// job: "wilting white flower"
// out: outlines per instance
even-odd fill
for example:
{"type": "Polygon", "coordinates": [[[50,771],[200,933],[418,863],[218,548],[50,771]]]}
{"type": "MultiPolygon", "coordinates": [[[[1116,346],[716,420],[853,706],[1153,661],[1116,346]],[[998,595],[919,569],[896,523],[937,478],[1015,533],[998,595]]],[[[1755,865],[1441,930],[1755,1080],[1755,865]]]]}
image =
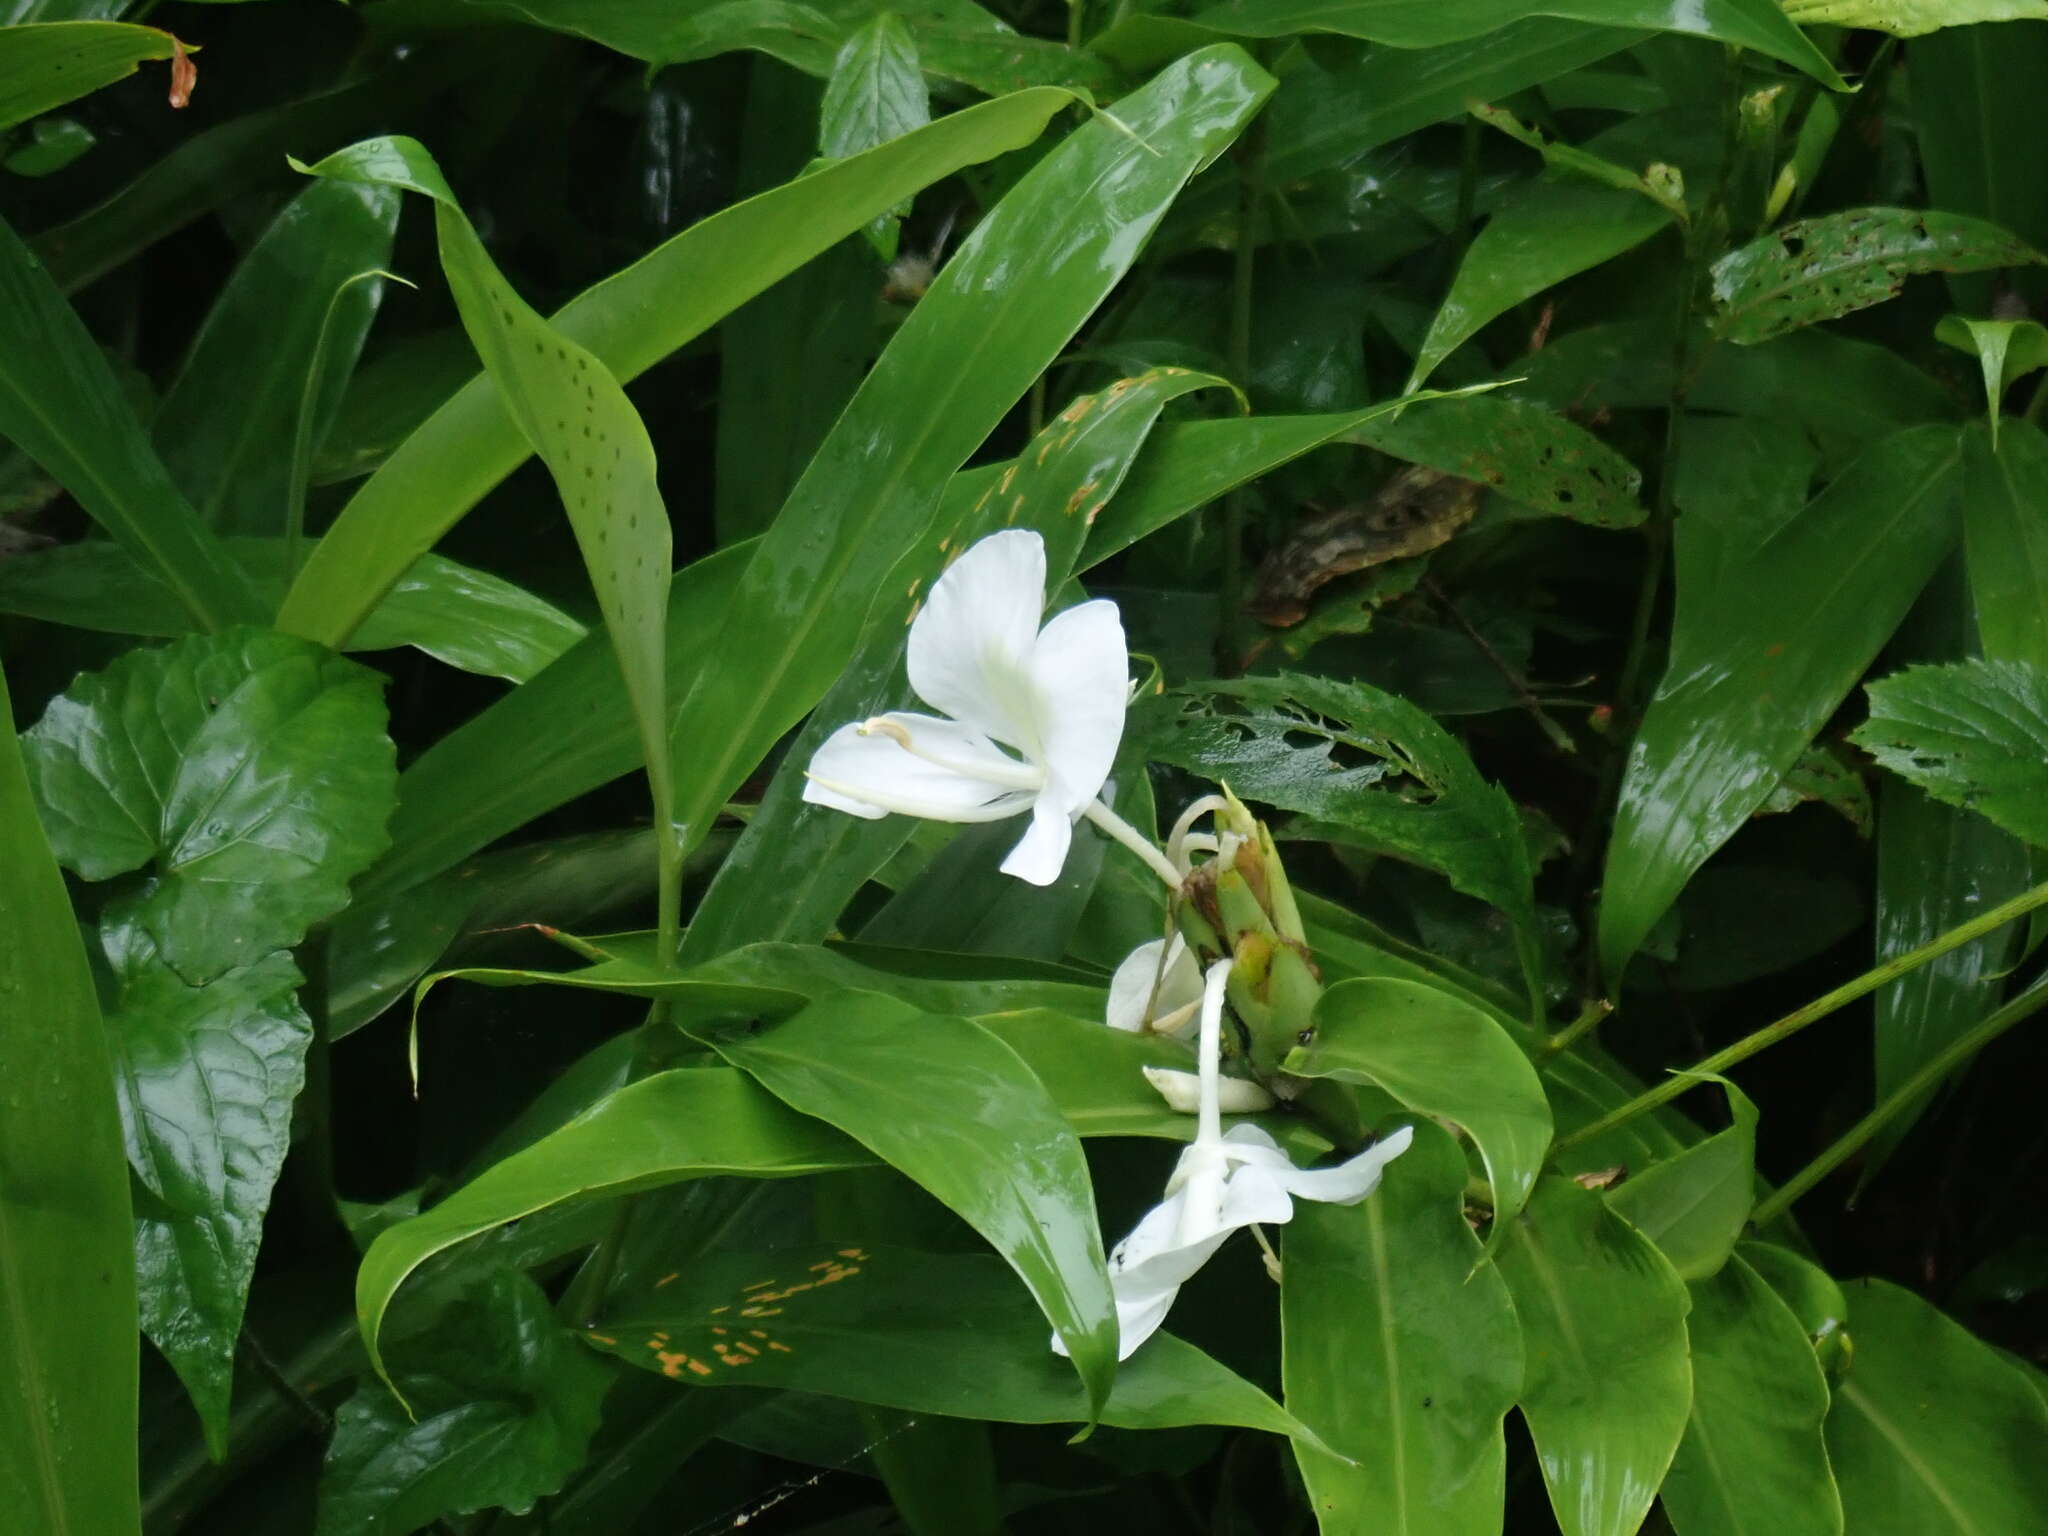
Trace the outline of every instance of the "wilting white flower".
{"type": "MultiPolygon", "coordinates": [[[[1223,1134],[1220,1123],[1220,1045],[1221,1017],[1231,961],[1213,964],[1206,977],[1201,1012],[1199,1129],[1195,1140],[1184,1150],[1167,1185],[1166,1195],[1111,1252],[1108,1265],[1120,1330],[1119,1359],[1126,1359],[1161,1325],[1180,1289],[1236,1229],[1254,1224],[1280,1224],[1292,1218],[1294,1198],[1349,1205],[1363,1200],[1377,1187],[1384,1166],[1408,1148],[1413,1131],[1405,1126],[1349,1160],[1329,1169],[1299,1170],[1266,1131],[1244,1123],[1223,1134]]],[[[1051,1343],[1055,1353],[1067,1353],[1056,1335],[1051,1343]]]]}
{"type": "Polygon", "coordinates": [[[804,799],[872,820],[892,812],[954,822],[994,821],[1030,810],[1033,822],[1000,868],[1038,886],[1052,883],[1064,865],[1074,820],[1092,805],[1112,767],[1124,724],[1128,690],[1128,657],[1118,611],[1108,600],[1085,601],[1041,625],[1046,573],[1044,542],[1036,533],[1013,529],[992,535],[971,547],[937,580],[909,631],[907,662],[911,687],[939,716],[897,712],[843,726],[822,744],[809,764],[804,799]]]}
{"type": "Polygon", "coordinates": [[[1111,1028],[1132,1032],[1180,1033],[1196,1022],[1196,1011],[1203,994],[1202,976],[1194,957],[1180,933],[1139,945],[1120,963],[1110,982],[1105,1020],[1111,1028]]]}
{"type": "MultiPolygon", "coordinates": [[[[1177,1114],[1198,1114],[1200,1109],[1200,1079],[1197,1073],[1147,1065],[1141,1069],[1147,1081],[1177,1114]]],[[[1246,1078],[1224,1076],[1218,1086],[1218,1105],[1220,1113],[1231,1114],[1255,1113],[1272,1109],[1276,1102],[1274,1095],[1259,1083],[1246,1078]]]]}

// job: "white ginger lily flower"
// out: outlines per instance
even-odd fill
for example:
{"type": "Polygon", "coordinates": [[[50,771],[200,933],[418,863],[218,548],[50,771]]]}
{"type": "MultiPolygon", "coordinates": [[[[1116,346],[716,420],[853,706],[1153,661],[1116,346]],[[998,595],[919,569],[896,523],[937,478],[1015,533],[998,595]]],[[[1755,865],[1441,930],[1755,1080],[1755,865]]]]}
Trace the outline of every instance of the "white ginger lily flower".
{"type": "MultiPolygon", "coordinates": [[[[1413,1132],[1405,1126],[1343,1164],[1327,1169],[1299,1170],[1267,1132],[1246,1123],[1221,1132],[1218,1096],[1221,1012],[1231,963],[1226,959],[1209,968],[1203,997],[1201,1048],[1202,1087],[1201,1124],[1196,1138],[1184,1151],[1167,1186],[1166,1199],[1149,1211],[1110,1254],[1109,1269],[1120,1330],[1119,1359],[1126,1359],[1160,1327],[1179,1290],[1236,1229],[1254,1224],[1280,1224],[1292,1218],[1294,1198],[1348,1205],[1362,1201],[1377,1187],[1384,1166],[1407,1149],[1413,1132]]],[[[1055,1353],[1067,1353],[1056,1335],[1051,1343],[1055,1353]]]]}
{"type": "Polygon", "coordinates": [[[1063,867],[1075,819],[1090,810],[1115,760],[1129,695],[1127,650],[1116,605],[1104,599],[1084,602],[1039,625],[1046,599],[1044,541],[1034,532],[1010,529],[978,541],[941,575],[909,630],[908,679],[919,698],[942,714],[893,713],[843,726],[822,744],[809,764],[804,799],[869,819],[897,813],[955,822],[995,821],[1031,810],[1032,824],[1000,868],[1037,886],[1053,883],[1063,867]]]}
{"type": "Polygon", "coordinates": [[[1194,1024],[1204,990],[1201,972],[1183,937],[1178,933],[1139,945],[1120,963],[1111,980],[1106,1010],[1106,1023],[1112,1028],[1129,1032],[1179,1034],[1194,1024]]]}

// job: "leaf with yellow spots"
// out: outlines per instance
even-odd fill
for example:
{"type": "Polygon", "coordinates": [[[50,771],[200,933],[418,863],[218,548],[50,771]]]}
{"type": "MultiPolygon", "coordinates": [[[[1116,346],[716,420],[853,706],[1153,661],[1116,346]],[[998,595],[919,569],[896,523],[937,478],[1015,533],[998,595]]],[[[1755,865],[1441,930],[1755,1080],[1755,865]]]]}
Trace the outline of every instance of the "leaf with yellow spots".
{"type": "MultiPolygon", "coordinates": [[[[1071,1370],[1050,1352],[1045,1321],[1005,1264],[993,1255],[933,1253],[867,1244],[703,1255],[669,1283],[623,1299],[585,1337],[590,1343],[635,1365],[692,1385],[786,1388],[924,1414],[1020,1423],[1079,1423],[1091,1418],[1085,1393],[1071,1370]]],[[[1162,1332],[1121,1366],[1099,1422],[1133,1430],[1203,1424],[1252,1428],[1319,1441],[1271,1398],[1192,1345],[1162,1332]]]]}

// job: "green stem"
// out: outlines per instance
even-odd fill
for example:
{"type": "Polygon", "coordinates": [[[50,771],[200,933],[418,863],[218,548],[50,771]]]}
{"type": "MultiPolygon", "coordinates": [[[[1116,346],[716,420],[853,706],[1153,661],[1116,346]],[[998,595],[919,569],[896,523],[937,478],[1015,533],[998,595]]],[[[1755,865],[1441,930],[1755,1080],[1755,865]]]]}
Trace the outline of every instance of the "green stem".
{"type": "Polygon", "coordinates": [[[1613,1001],[1605,998],[1597,998],[1586,1003],[1578,1017],[1569,1025],[1546,1041],[1542,1047],[1539,1059],[1546,1060],[1567,1050],[1582,1037],[1599,1025],[1614,1009],[1613,1001]]]}
{"type": "MultiPolygon", "coordinates": [[[[1263,116],[1256,118],[1241,141],[1240,201],[1233,261],[1229,342],[1229,362],[1234,384],[1250,393],[1252,305],[1259,226],[1264,200],[1265,133],[1263,116]]],[[[1244,539],[1248,493],[1240,489],[1231,492],[1223,502],[1223,577],[1221,635],[1226,673],[1240,672],[1245,646],[1243,607],[1245,598],[1244,539]]]]}
{"type": "Polygon", "coordinates": [[[1913,950],[1886,961],[1700,1062],[1696,1067],[1649,1090],[1554,1144],[1554,1150],[1562,1150],[1589,1140],[1666,1103],[1694,1087],[1703,1075],[1720,1073],[1888,983],[2048,903],[2048,882],[2044,882],[1913,950]]]}
{"type": "Polygon", "coordinates": [[[2048,1004],[2048,986],[2037,986],[1998,1009],[1923,1065],[1830,1146],[1755,1208],[1750,1222],[1760,1228],[1785,1213],[1803,1195],[1865,1145],[1889,1120],[1937,1086],[1946,1076],[2006,1030],[2048,1004]]]}

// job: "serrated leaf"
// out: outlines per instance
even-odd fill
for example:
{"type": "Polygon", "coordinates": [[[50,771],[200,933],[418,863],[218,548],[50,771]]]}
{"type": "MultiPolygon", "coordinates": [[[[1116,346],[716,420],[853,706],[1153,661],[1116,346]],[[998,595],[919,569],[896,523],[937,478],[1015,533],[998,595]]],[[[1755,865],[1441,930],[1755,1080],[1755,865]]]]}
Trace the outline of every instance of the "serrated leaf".
{"type": "Polygon", "coordinates": [[[1650,1242],[1609,1210],[1601,1198],[1564,1178],[1543,1179],[1500,1250],[1498,1261],[1523,1327],[1528,1369],[1520,1401],[1563,1536],[1630,1536],[1640,1527],[1684,1432],[1693,1391],[1684,1318],[1690,1304],[1686,1288],[1650,1242]]]}
{"type": "Polygon", "coordinates": [[[900,18],[885,10],[850,35],[835,56],[820,108],[819,151],[828,158],[842,158],[878,146],[930,122],[929,102],[915,40],[900,18]]]}
{"type": "Polygon", "coordinates": [[[384,730],[383,677],[308,642],[266,631],[236,630],[124,655],[103,672],[84,676],[54,702],[25,739],[31,777],[58,859],[91,881],[151,865],[157,878],[135,913],[171,968],[196,985],[299,941],[311,925],[346,904],[349,881],[382,852],[395,783],[394,750],[384,730]]]}
{"type": "Polygon", "coordinates": [[[1740,344],[1751,344],[1881,303],[1897,294],[1907,278],[1930,273],[1959,273],[2040,263],[2045,258],[2007,230],[1983,220],[1934,210],[1862,208],[1795,221],[1721,257],[1712,268],[1717,335],[1740,344]]]}
{"type": "Polygon", "coordinates": [[[304,1061],[314,1030],[294,995],[303,978],[287,953],[275,951],[193,987],[161,960],[133,905],[124,904],[103,917],[100,939],[115,985],[115,999],[107,1019],[128,1155],[137,1184],[135,1237],[142,1327],[184,1380],[217,1455],[224,1450],[235,1351],[271,1192],[288,1148],[293,1104],[304,1082],[304,1061]]]}
{"type": "Polygon", "coordinates": [[[2048,674],[2023,663],[1974,660],[1949,665],[1912,667],[1869,685],[1870,717],[1851,737],[1883,765],[1945,803],[1981,813],[2003,829],[2036,846],[2048,846],[2048,674]]]}
{"type": "Polygon", "coordinates": [[[321,1478],[317,1536],[406,1536],[445,1517],[498,1507],[523,1514],[541,1497],[558,1491],[582,1463],[613,1374],[556,1320],[546,1297],[525,1275],[502,1271],[467,1294],[429,1338],[411,1345],[399,1378],[404,1402],[379,1382],[368,1381],[339,1409],[321,1478]]]}
{"type": "Polygon", "coordinates": [[[1285,1058],[1287,1072],[1379,1087],[1408,1109],[1454,1122],[1473,1140],[1487,1169],[1499,1222],[1511,1217],[1528,1199],[1551,1139],[1552,1117],[1538,1077],[1521,1049],[1489,1013],[1440,989],[1404,979],[1374,978],[1343,981],[1328,989],[1316,1003],[1312,1039],[1285,1058]]]}

